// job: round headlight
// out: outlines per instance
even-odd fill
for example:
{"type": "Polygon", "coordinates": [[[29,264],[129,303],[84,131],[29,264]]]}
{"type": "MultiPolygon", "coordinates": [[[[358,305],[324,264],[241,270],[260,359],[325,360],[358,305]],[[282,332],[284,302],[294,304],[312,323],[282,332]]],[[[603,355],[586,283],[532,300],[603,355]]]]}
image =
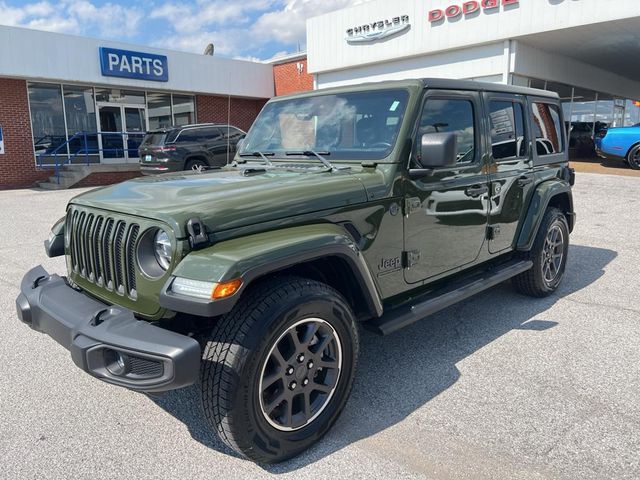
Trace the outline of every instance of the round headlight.
{"type": "Polygon", "coordinates": [[[156,233],[154,239],[154,249],[155,257],[158,263],[162,269],[166,271],[169,267],[171,263],[172,257],[172,248],[170,238],[168,234],[163,230],[159,229],[156,233]]]}

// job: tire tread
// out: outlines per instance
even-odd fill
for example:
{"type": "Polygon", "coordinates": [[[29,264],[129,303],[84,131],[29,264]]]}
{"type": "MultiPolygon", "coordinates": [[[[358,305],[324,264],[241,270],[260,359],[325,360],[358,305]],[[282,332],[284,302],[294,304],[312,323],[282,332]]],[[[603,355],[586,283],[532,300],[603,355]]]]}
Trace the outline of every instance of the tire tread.
{"type": "MultiPolygon", "coordinates": [[[[298,277],[288,277],[272,278],[248,290],[230,313],[222,317],[213,328],[210,336],[215,341],[208,341],[203,351],[203,361],[201,365],[201,394],[203,413],[210,426],[228,447],[258,462],[269,462],[274,460],[253,448],[250,443],[234,434],[233,393],[238,390],[238,380],[248,356],[251,352],[250,335],[253,326],[262,319],[269,310],[284,303],[289,299],[312,289],[316,291],[320,290],[342,299],[341,295],[331,287],[323,283],[298,277]]],[[[354,348],[358,349],[357,338],[354,348]]]]}

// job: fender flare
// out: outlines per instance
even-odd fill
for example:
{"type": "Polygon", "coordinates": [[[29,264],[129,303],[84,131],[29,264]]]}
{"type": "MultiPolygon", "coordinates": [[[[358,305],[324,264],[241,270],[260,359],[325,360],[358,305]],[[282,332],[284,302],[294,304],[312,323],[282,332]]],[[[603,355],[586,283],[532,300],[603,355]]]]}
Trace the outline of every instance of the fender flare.
{"type": "Polygon", "coordinates": [[[227,313],[233,308],[244,291],[256,280],[266,275],[303,263],[329,257],[338,257],[348,265],[367,303],[367,308],[373,317],[381,316],[383,310],[381,298],[369,269],[362,254],[353,241],[341,227],[333,224],[321,224],[295,227],[255,234],[221,242],[201,250],[190,252],[178,265],[162,289],[159,300],[161,306],[173,311],[208,317],[218,316],[227,313]],[[202,299],[176,294],[171,291],[171,285],[176,277],[218,283],[224,283],[238,278],[242,279],[242,285],[238,291],[228,298],[216,300],[202,299]]]}
{"type": "Polygon", "coordinates": [[[546,210],[553,198],[563,195],[568,199],[568,211],[566,212],[570,231],[573,229],[574,219],[573,203],[571,186],[567,181],[559,179],[553,179],[544,182],[538,185],[533,193],[526,216],[523,220],[516,245],[516,249],[520,251],[527,251],[531,249],[546,210]]]}

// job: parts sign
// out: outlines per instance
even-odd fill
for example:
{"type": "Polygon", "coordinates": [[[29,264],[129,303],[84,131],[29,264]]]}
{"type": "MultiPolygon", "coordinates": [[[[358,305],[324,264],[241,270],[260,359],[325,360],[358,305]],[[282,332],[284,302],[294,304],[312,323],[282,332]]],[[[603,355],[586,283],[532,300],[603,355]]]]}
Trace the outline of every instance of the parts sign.
{"type": "Polygon", "coordinates": [[[168,82],[168,64],[166,56],[154,54],[130,51],[111,48],[100,47],[100,62],[102,75],[109,76],[147,80],[162,82],[168,82]]]}

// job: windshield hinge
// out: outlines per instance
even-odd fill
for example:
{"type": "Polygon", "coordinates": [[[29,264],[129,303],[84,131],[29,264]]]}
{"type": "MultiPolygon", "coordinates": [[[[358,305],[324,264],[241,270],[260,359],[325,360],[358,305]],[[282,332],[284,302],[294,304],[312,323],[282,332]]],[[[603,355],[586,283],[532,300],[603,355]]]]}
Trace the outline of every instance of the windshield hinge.
{"type": "Polygon", "coordinates": [[[191,249],[195,250],[201,248],[208,246],[210,244],[208,236],[206,232],[206,228],[200,219],[195,217],[188,220],[186,227],[189,238],[189,242],[191,249]]]}

